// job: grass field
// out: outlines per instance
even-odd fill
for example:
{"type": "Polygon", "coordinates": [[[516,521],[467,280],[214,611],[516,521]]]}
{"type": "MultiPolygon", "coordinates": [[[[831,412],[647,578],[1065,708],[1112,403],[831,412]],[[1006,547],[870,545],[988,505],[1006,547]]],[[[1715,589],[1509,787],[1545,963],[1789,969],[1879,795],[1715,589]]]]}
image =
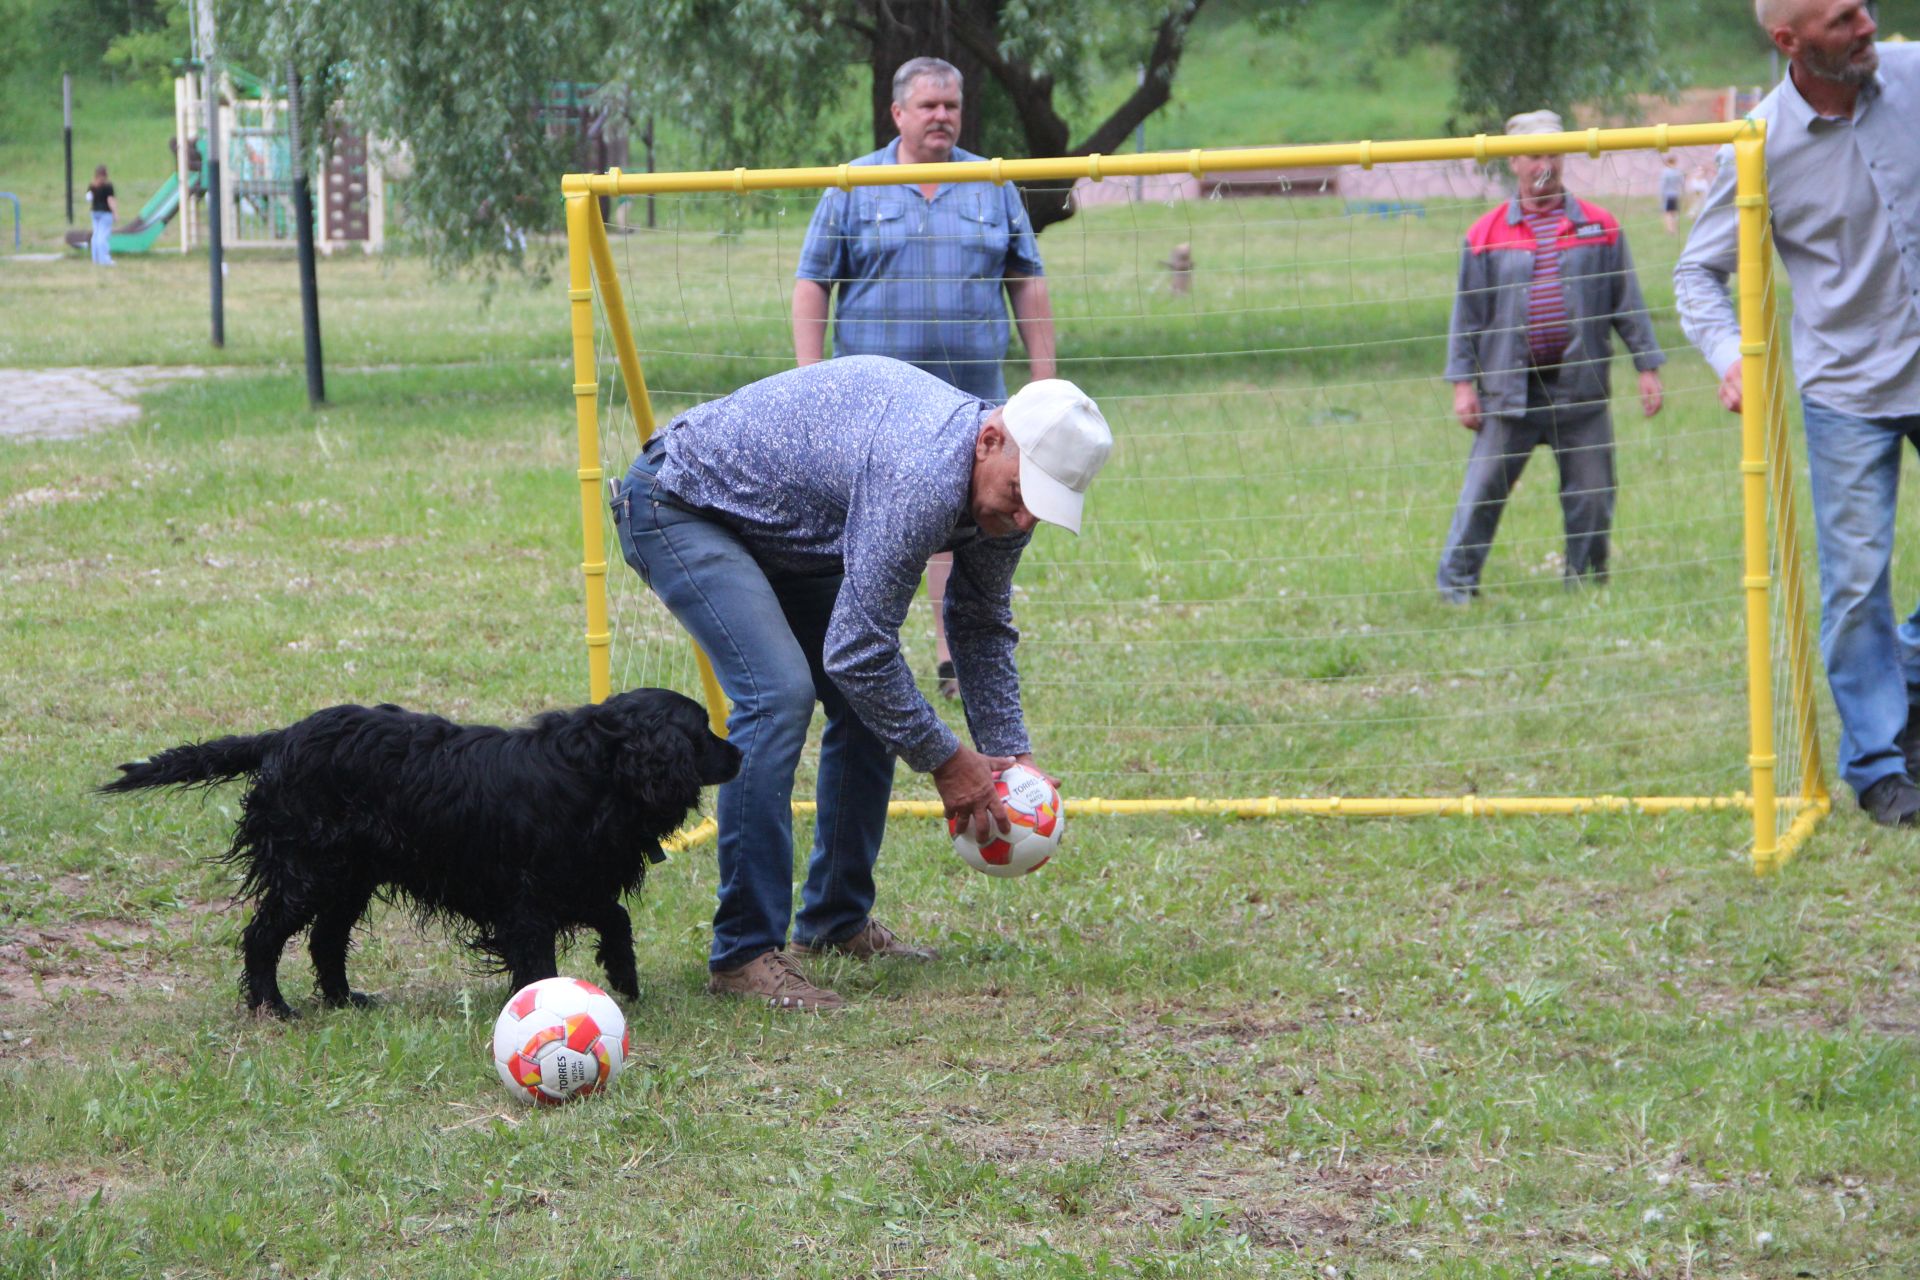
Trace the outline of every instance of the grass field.
{"type": "MultiPolygon", "coordinates": [[[[240,1016],[233,986],[243,911],[218,865],[233,794],[103,803],[87,793],[119,763],[177,741],[281,723],[333,702],[393,700],[462,718],[508,722],[584,695],[576,484],[564,291],[447,284],[405,259],[321,263],[331,405],[305,408],[291,262],[241,258],[229,280],[228,350],[205,349],[205,260],[155,256],[103,274],[76,262],[7,265],[0,294],[0,366],[196,364],[217,373],[150,394],[139,426],[68,443],[6,444],[0,487],[0,1099],[0,1276],[158,1276],[1451,1277],[1909,1276],[1920,1272],[1915,840],[1840,813],[1781,876],[1752,878],[1743,816],[1395,821],[1084,820],[1038,877],[1005,883],[967,873],[932,823],[896,823],[882,865],[882,919],[943,949],[928,968],[824,968],[858,1008],[834,1020],[783,1018],[701,994],[714,879],[710,848],[675,858],[632,903],[644,996],[628,1007],[637,1063],[608,1097],[552,1115],[520,1113],[494,1082],[484,1045],[504,988],[396,910],[377,911],[354,965],[383,1007],[269,1026],[240,1016]]],[[[1078,796],[1235,784],[1293,794],[1731,789],[1744,784],[1733,438],[1672,322],[1666,242],[1646,201],[1622,203],[1662,339],[1673,353],[1667,411],[1643,422],[1617,374],[1622,502],[1613,586],[1569,595],[1555,581],[1558,518],[1545,458],[1516,497],[1476,609],[1443,611],[1426,590],[1466,444],[1434,379],[1463,207],[1435,203],[1424,220],[1349,220],[1329,202],[1244,202],[1089,213],[1044,237],[1069,373],[1101,396],[1123,445],[1081,542],[1042,536],[1022,577],[1023,660],[1042,752],[1078,796]],[[1181,238],[1202,258],[1193,294],[1176,298],[1152,264],[1181,238]]],[[[792,212],[618,246],[662,411],[778,365],[792,212]]],[[[685,671],[615,562],[628,678],[685,671]]],[[[617,400],[606,399],[610,466],[624,460],[617,400]]],[[[905,639],[923,677],[930,648],[919,616],[905,639]]],[[[288,954],[288,992],[307,987],[305,956],[288,954]]],[[[593,977],[585,947],[563,967],[593,977]]]]}

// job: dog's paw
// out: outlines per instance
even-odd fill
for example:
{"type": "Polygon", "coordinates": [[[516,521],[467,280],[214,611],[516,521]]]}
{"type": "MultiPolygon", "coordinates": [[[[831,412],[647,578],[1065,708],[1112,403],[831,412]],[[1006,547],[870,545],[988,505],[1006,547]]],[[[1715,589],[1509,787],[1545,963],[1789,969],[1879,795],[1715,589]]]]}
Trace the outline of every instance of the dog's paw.
{"type": "Polygon", "coordinates": [[[372,1009],[384,1003],[381,997],[371,993],[349,990],[343,998],[323,997],[323,1002],[330,1008],[345,1008],[372,1009]]]}

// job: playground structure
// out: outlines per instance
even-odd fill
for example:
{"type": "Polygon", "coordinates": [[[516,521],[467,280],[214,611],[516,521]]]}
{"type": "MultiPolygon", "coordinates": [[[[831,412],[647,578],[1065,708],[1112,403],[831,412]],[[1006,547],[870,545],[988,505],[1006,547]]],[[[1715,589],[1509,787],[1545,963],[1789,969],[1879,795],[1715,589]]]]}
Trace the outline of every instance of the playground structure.
{"type": "MultiPolygon", "coordinates": [[[[217,84],[218,134],[222,152],[220,203],[222,243],[228,249],[287,247],[294,243],[292,138],[285,91],[237,68],[223,67],[217,84]]],[[[384,248],[385,176],[365,136],[350,129],[331,111],[316,122],[326,132],[325,166],[310,174],[315,210],[314,245],[323,255],[354,246],[372,254],[384,248]]],[[[197,182],[206,116],[206,76],[203,68],[190,68],[175,80],[176,182],[197,182]]],[[[182,253],[205,241],[207,233],[203,204],[190,207],[180,223],[182,253]]]]}
{"type": "MultiPolygon", "coordinates": [[[[294,243],[292,133],[284,93],[238,68],[226,68],[219,77],[218,133],[222,151],[220,210],[223,248],[230,249],[291,247],[294,243]]],[[[177,223],[182,254],[207,241],[204,176],[206,103],[204,71],[195,68],[175,79],[174,172],[155,190],[132,221],[116,225],[109,244],[113,254],[152,252],[168,226],[177,223]]],[[[385,174],[365,136],[348,129],[330,112],[323,120],[327,138],[325,166],[310,175],[315,205],[315,247],[324,254],[355,246],[370,254],[384,248],[385,174]]],[[[66,233],[67,245],[84,252],[92,233],[83,228],[66,233]]]]}

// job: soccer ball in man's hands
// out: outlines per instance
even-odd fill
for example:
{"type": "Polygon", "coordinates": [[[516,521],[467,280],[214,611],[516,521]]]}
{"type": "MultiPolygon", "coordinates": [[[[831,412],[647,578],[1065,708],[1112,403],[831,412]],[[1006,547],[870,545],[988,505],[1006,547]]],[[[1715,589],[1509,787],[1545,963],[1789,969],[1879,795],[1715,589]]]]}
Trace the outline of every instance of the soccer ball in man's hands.
{"type": "Polygon", "coordinates": [[[574,978],[556,977],[536,981],[519,990],[506,1004],[495,1023],[492,1047],[496,1068],[509,1093],[525,1104],[555,1105],[605,1089],[622,1070],[630,1047],[624,1016],[611,997],[592,984],[574,978]]]}
{"type": "Polygon", "coordinates": [[[1012,827],[1005,836],[994,830],[984,846],[974,840],[970,822],[948,821],[956,853],[974,869],[996,877],[1020,877],[1042,866],[1057,849],[1064,831],[1064,804],[1057,790],[1043,775],[1023,765],[1014,765],[996,776],[996,787],[1012,827]]]}

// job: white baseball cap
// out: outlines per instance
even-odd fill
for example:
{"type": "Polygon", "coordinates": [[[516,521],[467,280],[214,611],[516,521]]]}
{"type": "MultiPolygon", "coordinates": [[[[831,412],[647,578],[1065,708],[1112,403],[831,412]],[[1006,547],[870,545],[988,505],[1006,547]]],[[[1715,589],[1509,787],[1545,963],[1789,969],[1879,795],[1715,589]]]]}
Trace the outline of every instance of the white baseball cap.
{"type": "Polygon", "coordinates": [[[1003,407],[1003,423],[1019,450],[1022,503],[1035,518],[1064,527],[1078,535],[1086,490],[1109,457],[1113,442],[1109,427],[1095,403],[1072,382],[1060,379],[1038,379],[1023,386],[1003,407]]]}
{"type": "Polygon", "coordinates": [[[1507,136],[1561,133],[1565,131],[1562,117],[1554,111],[1546,109],[1513,115],[1506,121],[1504,131],[1507,136]]]}

